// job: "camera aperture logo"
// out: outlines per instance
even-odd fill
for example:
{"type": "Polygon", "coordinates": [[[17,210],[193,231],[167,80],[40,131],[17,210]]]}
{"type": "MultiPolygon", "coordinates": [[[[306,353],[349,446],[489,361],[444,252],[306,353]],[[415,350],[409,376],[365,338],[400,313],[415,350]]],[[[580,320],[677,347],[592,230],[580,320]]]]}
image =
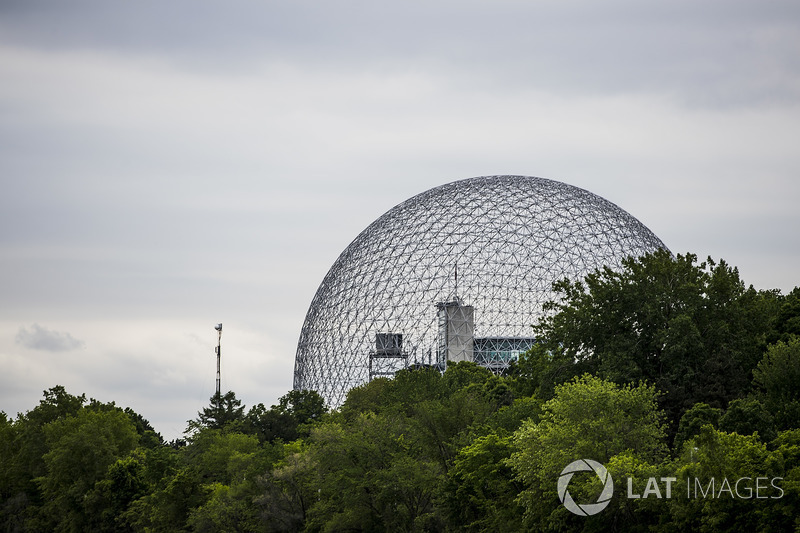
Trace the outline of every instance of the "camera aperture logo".
{"type": "Polygon", "coordinates": [[[614,489],[613,479],[604,466],[596,461],[589,459],[582,459],[572,462],[563,469],[558,480],[557,487],[557,492],[559,497],[565,508],[577,515],[584,516],[589,516],[597,514],[607,507],[613,495],[614,489]],[[574,474],[574,473],[583,471],[593,471],[598,477],[603,484],[603,488],[596,503],[591,503],[577,504],[573,499],[568,490],[568,486],[574,474]]]}

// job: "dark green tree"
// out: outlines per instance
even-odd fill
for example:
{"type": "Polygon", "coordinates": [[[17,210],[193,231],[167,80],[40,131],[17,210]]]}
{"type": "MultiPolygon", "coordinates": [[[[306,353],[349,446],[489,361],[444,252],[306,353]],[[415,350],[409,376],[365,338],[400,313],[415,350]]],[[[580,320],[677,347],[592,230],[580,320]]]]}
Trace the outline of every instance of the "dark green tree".
{"type": "Polygon", "coordinates": [[[111,508],[116,511],[112,517],[117,531],[129,530],[136,531],[162,531],[181,530],[188,512],[183,516],[181,521],[167,524],[159,521],[167,514],[155,506],[154,502],[164,502],[175,503],[164,497],[165,489],[170,485],[181,466],[182,457],[180,451],[167,445],[162,445],[157,447],[141,446],[110,467],[105,478],[95,484],[94,493],[89,496],[97,502],[97,506],[104,508],[111,508]]]}
{"type": "Polygon", "coordinates": [[[766,341],[771,344],[781,341],[786,343],[790,341],[793,336],[800,336],[800,287],[795,287],[790,293],[784,296],[777,296],[776,303],[779,307],[772,328],[767,337],[766,341]]]}
{"type": "Polygon", "coordinates": [[[84,503],[88,516],[87,525],[90,530],[100,532],[116,532],[133,531],[131,525],[127,523],[125,514],[132,502],[146,494],[148,486],[145,476],[145,466],[142,458],[143,452],[139,449],[111,464],[103,478],[96,482],[93,488],[86,495],[84,503]]]}
{"type": "Polygon", "coordinates": [[[776,438],[777,434],[773,415],[768,411],[757,397],[750,396],[745,398],[732,400],[719,422],[719,430],[744,435],[750,435],[757,433],[763,442],[769,442],[776,438]]]}
{"type": "Polygon", "coordinates": [[[24,469],[14,462],[19,459],[18,430],[13,421],[8,418],[5,412],[0,412],[0,527],[5,531],[20,531],[24,522],[24,516],[28,503],[24,473],[24,469]]]}
{"type": "Polygon", "coordinates": [[[65,531],[85,531],[91,529],[92,519],[91,508],[87,507],[87,496],[98,481],[105,477],[110,466],[133,450],[138,443],[139,437],[131,420],[122,410],[97,410],[84,408],[80,410],[73,416],[51,422],[44,427],[45,439],[49,450],[43,457],[46,467],[46,474],[36,480],[42,491],[45,501],[39,514],[38,525],[65,531]]]}
{"type": "Polygon", "coordinates": [[[721,409],[712,407],[702,402],[698,402],[685,412],[680,420],[676,436],[674,442],[674,448],[676,453],[680,453],[685,443],[700,433],[702,426],[709,425],[718,429],[720,418],[724,412],[721,409]]]}
{"type": "Polygon", "coordinates": [[[786,450],[772,453],[758,436],[723,432],[707,424],[685,449],[670,474],[677,478],[676,486],[682,487],[683,496],[666,500],[669,519],[664,521],[669,527],[661,528],[670,531],[705,531],[712,532],[793,531],[796,512],[785,514],[787,502],[797,502],[797,491],[784,482],[794,462],[785,462],[786,450]],[[707,497],[697,493],[703,490],[708,491],[707,497]],[[728,480],[727,492],[723,492],[726,487],[723,480],[728,480]],[[772,483],[772,479],[781,489],[776,488],[772,483]],[[714,496],[709,496],[713,488],[714,496]]]}
{"type": "MultiPolygon", "coordinates": [[[[521,425],[524,421],[532,419],[538,422],[543,402],[538,398],[534,396],[516,398],[510,405],[503,406],[489,417],[485,423],[489,430],[484,433],[497,433],[502,435],[514,433],[521,425]]],[[[475,428],[476,434],[483,434],[480,426],[475,428]]]]}
{"type": "Polygon", "coordinates": [[[524,531],[522,519],[525,509],[517,500],[518,493],[523,489],[523,485],[514,479],[513,473],[507,461],[514,449],[510,435],[502,437],[494,432],[474,440],[471,444],[460,449],[443,485],[441,501],[448,524],[451,529],[461,531],[487,532],[502,531],[524,531]]]}
{"type": "Polygon", "coordinates": [[[202,504],[191,510],[186,522],[192,531],[259,531],[263,529],[259,516],[259,508],[252,502],[261,492],[257,479],[269,469],[276,458],[272,446],[261,446],[256,436],[236,432],[216,430],[206,430],[197,434],[184,453],[187,466],[196,470],[206,497],[202,504]]]}
{"type": "Polygon", "coordinates": [[[196,469],[186,465],[178,465],[176,469],[164,478],[144,496],[133,502],[125,514],[125,521],[133,527],[134,531],[151,532],[168,532],[189,531],[187,523],[192,512],[206,502],[209,496],[208,492],[203,486],[201,473],[196,469]]]}
{"type": "Polygon", "coordinates": [[[18,417],[13,423],[9,422],[4,431],[4,460],[7,466],[2,475],[6,478],[0,486],[0,522],[8,531],[17,529],[30,518],[35,517],[41,505],[45,503],[40,487],[35,480],[48,474],[44,456],[49,451],[44,428],[50,423],[73,416],[81,410],[86,401],[85,395],[75,396],[68,394],[63,386],[58,385],[45,391],[39,405],[18,417]]]}
{"type": "Polygon", "coordinates": [[[130,418],[134,425],[138,434],[140,435],[140,445],[151,448],[153,448],[164,444],[164,440],[160,433],[156,432],[151,423],[140,414],[128,407],[123,410],[130,418]]]}
{"type": "Polygon", "coordinates": [[[316,391],[306,390],[293,390],[280,398],[277,405],[273,405],[270,409],[266,409],[263,404],[256,404],[247,414],[244,421],[244,431],[257,435],[262,442],[272,442],[279,438],[285,442],[291,441],[301,436],[307,436],[309,424],[322,419],[327,410],[324,400],[316,391]]]}
{"type": "Polygon", "coordinates": [[[216,393],[210,398],[210,405],[198,412],[198,418],[189,422],[189,431],[195,431],[202,428],[215,429],[222,429],[227,428],[239,430],[244,418],[244,407],[233,391],[228,391],[226,394],[216,393]]]}
{"type": "Polygon", "coordinates": [[[262,518],[269,526],[269,531],[282,532],[301,532],[306,522],[308,509],[321,499],[321,488],[317,486],[316,480],[318,477],[317,464],[303,441],[298,440],[283,445],[282,456],[259,480],[262,491],[254,500],[260,509],[262,518]]]}
{"type": "Polygon", "coordinates": [[[766,353],[753,372],[753,382],[758,395],[767,411],[773,414],[778,429],[782,430],[796,428],[800,428],[800,337],[793,336],[786,342],[780,341],[768,348],[766,353]]]}
{"type": "Polygon", "coordinates": [[[314,531],[424,531],[437,522],[434,504],[437,486],[442,478],[442,471],[436,457],[431,457],[413,436],[402,417],[395,414],[379,415],[369,413],[360,415],[354,424],[345,427],[333,422],[316,426],[312,431],[309,451],[315,474],[312,487],[318,488],[317,500],[307,512],[307,529],[314,531]]]}
{"type": "Polygon", "coordinates": [[[665,249],[637,258],[626,259],[620,272],[605,268],[589,275],[581,281],[564,280],[553,285],[561,299],[545,307],[553,313],[540,321],[535,330],[542,344],[533,354],[530,374],[541,383],[540,390],[546,397],[550,392],[548,384],[562,382],[576,374],[589,372],[621,384],[647,380],[663,392],[661,402],[675,431],[682,414],[695,403],[702,402],[723,409],[731,399],[745,396],[749,389],[751,372],[760,359],[765,334],[774,318],[774,292],[762,293],[744,286],[736,269],[721,261],[717,263],[710,259],[701,263],[691,254],[673,256],[665,249]]]}
{"type": "Polygon", "coordinates": [[[441,399],[449,393],[443,381],[441,373],[437,370],[427,367],[416,369],[408,369],[397,372],[394,379],[380,378],[375,379],[370,382],[350,390],[344,403],[340,409],[340,413],[348,420],[353,420],[363,413],[370,412],[381,414],[389,411],[410,415],[415,405],[424,401],[441,399]]]}

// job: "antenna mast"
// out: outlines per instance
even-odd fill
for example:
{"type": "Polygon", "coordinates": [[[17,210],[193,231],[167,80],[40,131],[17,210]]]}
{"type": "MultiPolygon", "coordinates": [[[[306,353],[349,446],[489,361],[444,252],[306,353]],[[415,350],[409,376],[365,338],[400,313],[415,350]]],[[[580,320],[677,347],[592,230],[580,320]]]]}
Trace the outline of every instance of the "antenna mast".
{"type": "Polygon", "coordinates": [[[219,397],[221,393],[221,369],[220,365],[221,353],[221,344],[222,324],[220,323],[214,327],[218,332],[218,344],[216,348],[217,363],[216,370],[216,396],[219,397]]]}
{"type": "Polygon", "coordinates": [[[456,261],[455,265],[454,284],[454,295],[456,302],[458,299],[458,266],[456,261]]]}

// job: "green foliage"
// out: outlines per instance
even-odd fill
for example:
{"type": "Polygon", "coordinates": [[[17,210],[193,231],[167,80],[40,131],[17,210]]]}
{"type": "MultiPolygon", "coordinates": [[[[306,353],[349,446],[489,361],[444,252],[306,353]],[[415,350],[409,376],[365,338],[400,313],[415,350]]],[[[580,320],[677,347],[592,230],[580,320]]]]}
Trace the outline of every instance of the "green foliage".
{"type": "MultiPolygon", "coordinates": [[[[602,531],[606,529],[605,524],[612,524],[621,531],[640,532],[660,531],[670,520],[666,497],[666,487],[661,479],[675,476],[673,465],[669,460],[656,463],[645,460],[629,449],[611,457],[605,466],[615,482],[615,495],[607,508],[600,514],[585,520],[583,531],[602,531]],[[650,479],[657,479],[660,483],[660,498],[652,493],[646,497],[648,489],[653,490],[650,479]],[[627,498],[628,490],[639,498],[627,498]],[[629,489],[627,482],[628,478],[632,481],[629,489]]],[[[598,490],[594,487],[588,491],[579,484],[576,493],[583,488],[585,494],[591,495],[584,501],[591,501],[591,496],[596,497],[598,490]]],[[[670,496],[677,496],[680,488],[674,483],[670,488],[670,496]]],[[[592,485],[596,483],[596,475],[591,478],[592,485]]],[[[570,483],[569,490],[573,493],[573,487],[570,483]]]]}
{"type": "Polygon", "coordinates": [[[130,524],[134,531],[159,532],[189,531],[187,523],[192,512],[207,501],[208,495],[202,484],[199,472],[187,466],[182,466],[165,477],[157,487],[153,487],[149,493],[132,503],[125,515],[126,522],[130,524]]]}
{"type": "Polygon", "coordinates": [[[556,385],[566,382],[575,377],[584,373],[592,372],[594,368],[590,360],[574,357],[559,344],[553,343],[538,342],[527,352],[521,355],[519,359],[511,368],[512,375],[518,378],[516,388],[522,390],[523,394],[548,399],[553,397],[556,385]]]}
{"type": "Polygon", "coordinates": [[[257,435],[262,442],[273,442],[279,439],[286,442],[308,435],[308,426],[316,421],[321,420],[327,411],[324,400],[316,391],[304,390],[293,390],[280,398],[278,404],[272,406],[268,411],[262,403],[255,406],[247,413],[244,422],[244,428],[245,432],[257,435]]]}
{"type": "Polygon", "coordinates": [[[232,530],[237,531],[257,531],[260,526],[259,512],[253,501],[260,493],[258,479],[270,466],[276,458],[275,450],[268,444],[261,444],[256,436],[223,429],[204,428],[195,432],[189,445],[180,450],[177,466],[169,469],[159,484],[146,496],[132,505],[127,518],[138,530],[171,531],[181,530],[206,531],[232,530]]]}
{"type": "Polygon", "coordinates": [[[163,472],[149,468],[148,456],[159,452],[161,440],[147,420],[129,408],[123,410],[112,403],[103,403],[93,399],[87,405],[85,396],[72,396],[60,385],[44,391],[44,398],[36,407],[11,422],[4,415],[0,421],[0,444],[3,450],[0,490],[0,524],[7,531],[126,531],[130,529],[123,516],[130,504],[149,490],[152,481],[163,477],[163,472]]]}
{"type": "Polygon", "coordinates": [[[35,503],[41,503],[41,498],[37,487],[33,480],[45,474],[46,468],[43,456],[47,451],[47,447],[44,429],[47,424],[75,415],[81,409],[86,400],[85,395],[77,396],[69,395],[62,386],[56,386],[43,392],[44,398],[37,407],[19,416],[14,425],[16,434],[13,452],[16,456],[12,466],[15,489],[24,492],[29,500],[35,503]]]}
{"type": "Polygon", "coordinates": [[[35,480],[47,474],[47,468],[43,457],[48,450],[44,429],[49,423],[64,419],[77,413],[86,401],[85,395],[75,396],[68,394],[63,386],[56,386],[43,392],[44,397],[36,407],[24,414],[20,414],[10,427],[6,425],[3,434],[4,461],[7,465],[2,474],[5,479],[0,487],[0,519],[8,530],[21,529],[27,521],[38,520],[39,510],[45,499],[35,480]]]}
{"type": "Polygon", "coordinates": [[[261,446],[257,437],[238,433],[231,433],[208,430],[188,448],[187,458],[190,465],[198,471],[198,475],[204,482],[202,488],[207,497],[205,502],[190,512],[187,522],[193,531],[261,531],[261,524],[258,509],[251,503],[260,493],[258,477],[269,468],[275,459],[272,448],[261,446]]]}
{"type": "Polygon", "coordinates": [[[367,530],[414,531],[419,529],[419,525],[432,518],[435,490],[441,470],[436,458],[429,456],[419,442],[407,435],[408,429],[401,418],[395,415],[384,416],[367,413],[359,416],[356,424],[345,427],[333,422],[319,425],[312,430],[310,454],[315,474],[314,484],[318,489],[318,501],[307,511],[309,530],[367,530]]]}
{"type": "MultiPolygon", "coordinates": [[[[780,478],[786,477],[787,465],[781,452],[769,452],[767,447],[757,436],[723,432],[704,425],[699,435],[684,448],[683,454],[676,465],[675,474],[684,497],[669,499],[670,531],[703,531],[707,532],[726,531],[738,532],[791,530],[793,518],[786,515],[784,505],[791,500],[784,501],[788,491],[780,478]]],[[[796,501],[797,494],[788,496],[796,501]]]]}
{"type": "Polygon", "coordinates": [[[494,408],[480,387],[468,386],[440,400],[428,400],[409,406],[407,424],[413,431],[428,456],[437,460],[443,471],[447,470],[459,448],[469,442],[469,428],[486,421],[494,408]]]}
{"type": "Polygon", "coordinates": [[[86,507],[86,497],[95,484],[105,476],[110,466],[134,449],[138,442],[139,437],[129,417],[120,410],[105,410],[81,409],[73,416],[51,422],[44,427],[44,431],[48,450],[43,457],[46,467],[46,475],[36,479],[45,499],[41,514],[44,524],[52,524],[55,529],[67,531],[85,531],[91,522],[86,507]]]}
{"type": "Polygon", "coordinates": [[[517,398],[509,405],[503,406],[489,417],[487,424],[492,432],[497,432],[500,434],[510,434],[518,430],[522,423],[527,420],[539,421],[543,401],[534,396],[526,397],[517,398]]]}
{"type": "MultiPolygon", "coordinates": [[[[792,337],[786,342],[780,341],[768,348],[766,353],[753,372],[753,381],[766,410],[773,414],[778,429],[800,428],[800,337],[792,337]]],[[[796,288],[793,294],[800,292],[796,288]]]]}
{"type": "Polygon", "coordinates": [[[282,456],[266,474],[259,479],[261,494],[253,500],[261,510],[263,519],[270,525],[270,531],[283,532],[300,532],[305,524],[307,511],[315,502],[320,500],[321,489],[317,488],[315,482],[317,474],[315,460],[301,441],[284,445],[282,456]]]}
{"type": "MultiPolygon", "coordinates": [[[[351,420],[355,418],[359,413],[370,411],[375,412],[380,412],[382,408],[390,403],[388,397],[396,386],[397,380],[384,377],[378,377],[366,383],[355,387],[349,390],[347,394],[346,400],[337,412],[346,419],[351,420]]],[[[397,377],[402,377],[407,372],[407,369],[397,373],[397,377]]],[[[416,370],[412,369],[411,372],[428,372],[424,369],[416,370]]],[[[429,375],[434,376],[433,372],[429,375]]]]}
{"type": "Polygon", "coordinates": [[[324,400],[316,391],[310,390],[292,390],[280,398],[277,407],[280,411],[288,413],[293,417],[298,426],[312,423],[320,419],[328,411],[324,400]]]}
{"type": "Polygon", "coordinates": [[[49,422],[62,419],[75,414],[82,408],[86,401],[85,395],[75,396],[68,394],[63,386],[58,385],[43,392],[44,398],[36,408],[26,414],[24,418],[29,421],[41,426],[49,422]]]}
{"type": "Polygon", "coordinates": [[[636,259],[625,259],[621,272],[605,268],[575,282],[564,280],[553,285],[562,298],[546,307],[553,312],[535,327],[542,346],[525,356],[532,361],[520,363],[532,379],[538,379],[540,392],[547,398],[551,383],[559,383],[586,371],[621,384],[648,381],[664,392],[661,401],[674,432],[683,413],[695,403],[702,402],[718,408],[724,408],[730,400],[746,395],[752,370],[759,360],[766,332],[774,319],[774,293],[745,288],[736,269],[710,259],[698,264],[693,254],[673,256],[664,249],[636,259]]]}
{"type": "Polygon", "coordinates": [[[260,519],[258,511],[251,503],[257,492],[252,485],[241,483],[230,485],[225,485],[221,483],[213,483],[205,487],[209,494],[208,500],[202,505],[192,511],[187,521],[191,531],[208,533],[222,531],[251,532],[264,531],[264,525],[260,519]]]}
{"type": "Polygon", "coordinates": [[[714,408],[702,402],[698,402],[685,412],[680,420],[674,444],[674,450],[682,450],[684,443],[699,434],[702,427],[709,424],[715,428],[719,426],[720,417],[722,416],[722,409],[714,408]]]}
{"type": "MultiPolygon", "coordinates": [[[[330,412],[315,391],[290,391],[269,408],[257,403],[248,412],[233,392],[214,396],[188,425],[185,439],[166,444],[146,419],[132,410],[70,394],[59,386],[47,390],[38,406],[13,420],[0,411],[0,531],[174,532],[179,531],[584,531],[676,532],[681,531],[800,531],[800,294],[746,289],[734,267],[661,252],[626,261],[621,272],[600,270],[580,282],[555,284],[563,299],[550,305],[553,314],[537,326],[538,343],[502,377],[472,363],[451,363],[444,373],[425,367],[398,372],[394,379],[379,378],[351,390],[341,408],[330,412]],[[594,459],[604,464],[617,485],[609,505],[598,515],[581,518],[562,506],[555,489],[562,469],[576,459],[594,459]],[[745,477],[742,489],[773,491],[767,498],[732,498],[720,482],[745,477]],[[672,498],[658,498],[656,484],[675,477],[672,498]],[[690,498],[697,482],[707,494],[690,498]],[[714,479],[714,496],[706,489],[714,479]],[[672,454],[666,445],[674,435],[672,454]]],[[[601,482],[592,472],[577,472],[568,486],[574,501],[591,502],[600,494],[601,482]]]]}
{"type": "Polygon", "coordinates": [[[263,449],[259,445],[257,437],[236,432],[228,432],[216,429],[209,429],[196,434],[184,452],[185,461],[200,472],[203,479],[222,482],[228,485],[237,476],[247,475],[246,471],[241,470],[243,464],[247,464],[253,457],[263,449]]]}
{"type": "Polygon", "coordinates": [[[147,420],[140,414],[128,407],[123,410],[130,418],[136,429],[136,430],[140,437],[140,445],[149,448],[154,448],[164,444],[164,440],[160,433],[157,433],[148,420],[147,420]]]}
{"type": "Polygon", "coordinates": [[[435,401],[445,396],[447,392],[441,374],[433,368],[424,367],[417,369],[402,370],[396,373],[394,379],[379,378],[358,387],[351,389],[344,404],[340,409],[341,415],[348,420],[352,420],[364,412],[370,411],[378,414],[388,411],[410,414],[412,407],[421,402],[431,400],[435,401]]]}
{"type": "MultiPolygon", "coordinates": [[[[527,525],[535,529],[545,529],[551,524],[560,524],[567,528],[575,519],[559,505],[555,481],[564,467],[577,459],[592,459],[604,464],[618,454],[626,453],[637,460],[656,463],[666,456],[665,431],[662,421],[663,415],[657,407],[657,393],[651,385],[620,386],[593,376],[587,375],[556,387],[554,397],[543,405],[540,421],[527,420],[514,435],[515,450],[508,462],[525,488],[520,494],[520,501],[525,507],[527,525]]],[[[590,479],[586,484],[576,484],[576,494],[597,492],[590,479]]]]}
{"type": "Polygon", "coordinates": [[[144,474],[143,451],[135,450],[130,455],[122,458],[110,465],[104,477],[95,483],[95,487],[86,494],[84,503],[89,512],[88,528],[94,531],[129,531],[130,529],[126,523],[123,515],[131,503],[146,493],[148,486],[144,474]]]}
{"type": "Polygon", "coordinates": [[[442,497],[442,502],[450,527],[463,531],[524,531],[522,520],[524,508],[515,500],[522,487],[515,479],[507,461],[514,449],[511,436],[501,437],[494,432],[485,436],[476,438],[471,444],[460,449],[448,474],[442,497]]]}
{"type": "MultiPolygon", "coordinates": [[[[507,426],[514,429],[526,418],[538,412],[538,402],[514,401],[512,389],[505,380],[472,363],[451,364],[443,375],[433,369],[423,368],[399,372],[393,380],[378,379],[351,390],[345,403],[337,413],[313,425],[309,436],[301,447],[295,443],[284,448],[285,455],[262,480],[263,494],[257,500],[271,526],[280,531],[298,531],[304,525],[309,531],[368,530],[409,531],[442,530],[446,527],[442,501],[454,501],[451,492],[456,485],[447,485],[447,474],[460,450],[472,443],[476,436],[507,426]],[[503,416],[493,417],[505,409],[503,416]]],[[[510,472],[507,466],[499,465],[504,473],[510,472]]]]}
{"type": "Polygon", "coordinates": [[[625,450],[632,450],[643,459],[658,460],[665,456],[663,416],[657,405],[658,394],[654,387],[642,384],[637,386],[628,385],[620,386],[593,376],[587,375],[557,387],[554,398],[545,403],[538,422],[526,421],[515,437],[522,442],[536,443],[532,452],[536,454],[556,454],[547,457],[562,467],[576,458],[592,458],[602,463],[612,456],[625,450]]]}
{"type": "Polygon", "coordinates": [[[25,469],[18,462],[22,455],[19,448],[19,427],[9,420],[5,412],[0,412],[0,524],[4,525],[7,531],[21,530],[24,519],[24,513],[29,501],[27,480],[25,469]]]}
{"type": "Polygon", "coordinates": [[[800,287],[796,287],[790,293],[785,296],[776,298],[776,302],[778,309],[773,326],[767,336],[767,343],[773,344],[779,341],[786,343],[790,342],[792,338],[800,336],[800,287]]]}
{"type": "Polygon", "coordinates": [[[733,400],[719,422],[719,430],[744,435],[758,434],[762,441],[767,442],[772,440],[777,436],[774,419],[772,415],[757,398],[753,397],[733,400]]]}
{"type": "Polygon", "coordinates": [[[188,432],[193,432],[202,428],[215,429],[219,429],[230,428],[235,430],[240,428],[244,418],[244,408],[241,401],[237,399],[234,392],[230,391],[224,394],[216,393],[210,398],[210,405],[198,412],[198,418],[189,422],[189,427],[188,432]]]}

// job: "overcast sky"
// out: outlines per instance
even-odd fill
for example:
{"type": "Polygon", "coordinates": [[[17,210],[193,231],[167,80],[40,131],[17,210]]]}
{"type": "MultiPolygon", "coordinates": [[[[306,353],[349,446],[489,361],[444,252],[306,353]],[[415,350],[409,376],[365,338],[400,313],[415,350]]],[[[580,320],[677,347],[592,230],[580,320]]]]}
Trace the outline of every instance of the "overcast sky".
{"type": "Polygon", "coordinates": [[[721,258],[738,267],[746,284],[787,292],[800,283],[800,2],[786,1],[446,1],[138,2],[0,0],[0,409],[12,416],[35,407],[45,389],[61,383],[68,391],[135,408],[167,438],[177,437],[214,392],[216,323],[223,322],[223,390],[234,390],[247,406],[273,403],[291,388],[297,338],[311,297],[338,254],[373,220],[408,197],[453,180],[492,174],[523,174],[559,180],[597,193],[636,216],[674,251],[721,258]]]}

